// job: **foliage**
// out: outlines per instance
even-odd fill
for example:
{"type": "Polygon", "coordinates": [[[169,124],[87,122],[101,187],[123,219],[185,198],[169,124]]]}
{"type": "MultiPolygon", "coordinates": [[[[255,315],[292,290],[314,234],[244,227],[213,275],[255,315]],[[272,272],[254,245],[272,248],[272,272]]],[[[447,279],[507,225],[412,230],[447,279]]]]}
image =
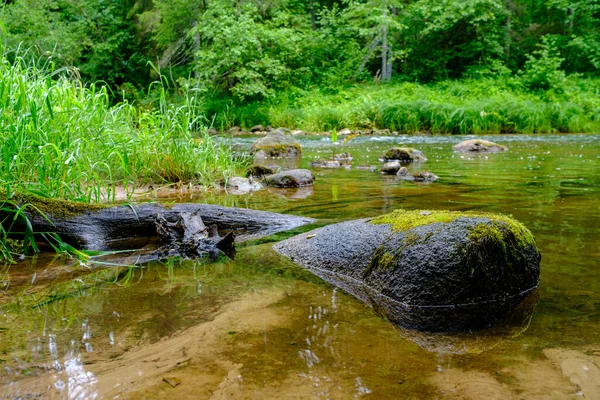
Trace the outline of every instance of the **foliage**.
{"type": "Polygon", "coordinates": [[[534,90],[546,90],[553,89],[557,91],[563,91],[566,78],[565,72],[560,69],[564,59],[560,57],[559,53],[554,43],[548,36],[544,36],[538,50],[534,51],[532,55],[528,55],[528,59],[524,66],[524,70],[521,75],[523,84],[528,88],[534,90]]]}
{"type": "MultiPolygon", "coordinates": [[[[333,95],[317,90],[310,90],[292,98],[284,96],[268,101],[235,108],[228,113],[228,121],[233,124],[244,122],[250,126],[254,123],[253,116],[258,115],[261,123],[318,132],[345,128],[368,129],[389,129],[404,133],[430,132],[437,134],[532,133],[561,132],[600,132],[600,101],[597,94],[600,90],[600,80],[587,78],[568,78],[564,83],[564,92],[533,92],[523,87],[518,79],[503,78],[439,82],[429,85],[396,82],[385,85],[361,85],[342,87],[333,95]]],[[[219,119],[218,110],[212,118],[219,119]]]]}
{"type": "Polygon", "coordinates": [[[6,43],[11,50],[20,47],[30,49],[31,58],[62,67],[76,67],[85,83],[104,81],[114,92],[108,91],[114,103],[124,95],[141,101],[140,92],[156,74],[148,62],[152,62],[165,72],[173,89],[182,84],[195,88],[210,98],[230,97],[234,106],[280,96],[282,92],[319,88],[328,93],[356,81],[398,80],[425,83],[458,78],[484,78],[513,75],[524,69],[525,86],[546,90],[554,72],[597,75],[600,69],[600,0],[547,0],[535,2],[520,0],[279,0],[128,0],[108,3],[102,0],[11,0],[0,9],[0,19],[7,27],[6,43]],[[563,60],[558,68],[552,63],[557,57],[563,60]]]}

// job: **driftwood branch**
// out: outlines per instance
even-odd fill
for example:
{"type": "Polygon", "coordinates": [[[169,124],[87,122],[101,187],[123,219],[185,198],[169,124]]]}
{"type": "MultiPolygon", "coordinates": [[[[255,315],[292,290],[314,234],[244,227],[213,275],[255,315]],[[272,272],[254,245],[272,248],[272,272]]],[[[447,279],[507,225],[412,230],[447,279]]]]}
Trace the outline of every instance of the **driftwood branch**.
{"type": "MultiPolygon", "coordinates": [[[[184,203],[167,206],[157,203],[149,203],[101,208],[95,207],[88,211],[73,213],[65,212],[63,203],[59,201],[55,211],[48,207],[42,209],[43,215],[34,211],[33,208],[27,208],[26,215],[36,233],[49,232],[58,234],[62,240],[80,249],[93,250],[105,250],[119,248],[123,242],[135,239],[153,238],[157,236],[157,218],[172,223],[177,223],[185,213],[198,215],[206,226],[215,225],[220,234],[224,236],[231,232],[235,233],[236,242],[256,238],[291,229],[313,222],[313,219],[296,216],[239,208],[232,208],[206,204],[184,203]]],[[[14,225],[12,231],[18,231],[20,227],[14,225]]]]}

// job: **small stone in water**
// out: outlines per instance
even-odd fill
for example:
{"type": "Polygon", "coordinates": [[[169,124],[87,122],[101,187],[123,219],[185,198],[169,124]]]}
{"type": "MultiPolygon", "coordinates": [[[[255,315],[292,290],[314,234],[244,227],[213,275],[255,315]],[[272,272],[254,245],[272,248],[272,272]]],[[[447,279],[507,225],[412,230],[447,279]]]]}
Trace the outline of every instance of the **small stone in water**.
{"type": "Polygon", "coordinates": [[[166,377],[162,379],[163,381],[164,382],[168,384],[172,387],[174,388],[180,384],[181,384],[181,380],[179,378],[175,377],[166,377]]]}

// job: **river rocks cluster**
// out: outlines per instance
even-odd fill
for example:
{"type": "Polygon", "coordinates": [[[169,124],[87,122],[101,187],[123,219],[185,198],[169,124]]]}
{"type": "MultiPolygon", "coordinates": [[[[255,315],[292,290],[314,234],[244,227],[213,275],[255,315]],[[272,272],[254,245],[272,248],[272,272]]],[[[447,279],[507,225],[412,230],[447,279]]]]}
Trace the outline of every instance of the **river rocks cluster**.
{"type": "Polygon", "coordinates": [[[396,175],[399,179],[403,180],[421,182],[433,182],[439,179],[436,175],[430,172],[421,170],[422,171],[410,172],[407,167],[402,167],[397,171],[396,175]]]}
{"type": "Polygon", "coordinates": [[[540,255],[532,235],[523,225],[509,217],[488,213],[436,211],[398,211],[375,218],[343,222],[327,226],[291,238],[274,245],[275,250],[322,278],[362,300],[391,321],[406,328],[428,331],[460,331],[487,327],[509,314],[539,287],[540,255]]]}

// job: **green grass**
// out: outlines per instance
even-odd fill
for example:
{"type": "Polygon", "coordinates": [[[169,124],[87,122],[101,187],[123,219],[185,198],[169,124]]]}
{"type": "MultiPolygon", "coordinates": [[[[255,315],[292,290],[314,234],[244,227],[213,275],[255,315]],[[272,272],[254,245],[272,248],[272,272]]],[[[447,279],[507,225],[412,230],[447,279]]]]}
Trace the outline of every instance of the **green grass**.
{"type": "Polygon", "coordinates": [[[570,132],[600,132],[600,80],[571,77],[567,81],[562,92],[533,92],[525,89],[517,78],[504,78],[474,81],[448,81],[430,85],[402,82],[374,85],[365,84],[335,89],[334,93],[317,90],[306,91],[292,95],[281,94],[272,101],[225,108],[225,101],[208,103],[208,114],[214,116],[216,127],[238,125],[245,127],[260,123],[318,132],[344,128],[388,129],[402,133],[430,132],[436,134],[541,133],[570,132]]]}
{"type": "MultiPolygon", "coordinates": [[[[10,201],[15,193],[32,193],[49,198],[57,198],[89,203],[114,200],[117,186],[124,187],[128,193],[141,184],[167,184],[175,182],[191,183],[209,186],[243,171],[245,160],[236,160],[230,148],[216,143],[206,134],[202,103],[193,91],[182,93],[182,103],[175,105],[167,101],[167,89],[160,81],[151,89],[160,95],[151,109],[140,109],[126,102],[111,107],[107,88],[95,85],[83,86],[71,70],[47,71],[38,69],[17,57],[15,62],[10,63],[0,54],[0,207],[4,216],[15,215],[19,207],[10,201]]],[[[7,241],[10,225],[5,218],[0,233],[0,258],[10,259],[11,250],[7,241]]]]}

